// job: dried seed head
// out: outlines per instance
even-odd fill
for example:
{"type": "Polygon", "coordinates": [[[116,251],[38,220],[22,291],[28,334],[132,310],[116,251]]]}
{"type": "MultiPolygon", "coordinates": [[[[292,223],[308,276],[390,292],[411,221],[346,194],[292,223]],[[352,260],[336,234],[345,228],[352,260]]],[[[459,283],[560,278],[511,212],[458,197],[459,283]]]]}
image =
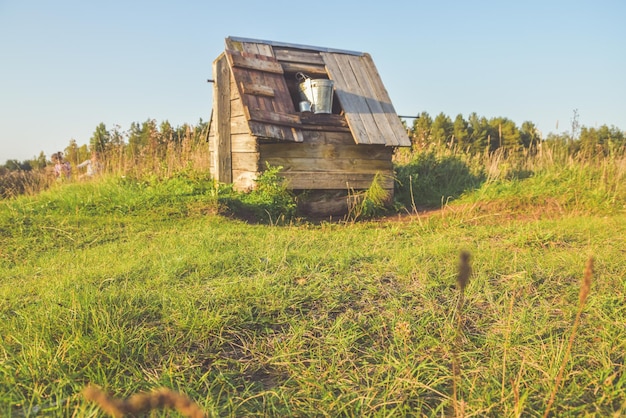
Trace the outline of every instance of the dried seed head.
{"type": "Polygon", "coordinates": [[[126,415],[136,415],[146,413],[159,408],[171,408],[177,410],[181,415],[191,418],[205,418],[208,416],[192,400],[185,395],[174,392],[166,388],[162,388],[149,393],[142,393],[136,394],[125,400],[110,397],[99,388],[90,385],[84,389],[83,394],[85,398],[89,401],[95,402],[103,411],[116,418],[120,418],[126,415]]]}
{"type": "Polygon", "coordinates": [[[588,296],[590,292],[592,279],[594,271],[594,260],[592,256],[587,261],[584,273],[579,295],[579,304],[582,305],[585,303],[588,296]]]}
{"type": "Polygon", "coordinates": [[[394,331],[394,335],[397,337],[402,340],[406,340],[410,339],[411,334],[411,330],[410,325],[407,321],[399,321],[395,324],[394,331]]]}
{"type": "Polygon", "coordinates": [[[459,265],[459,269],[457,279],[457,284],[461,292],[465,292],[464,291],[469,281],[471,273],[471,267],[469,262],[470,258],[470,253],[466,251],[462,251],[460,254],[459,265]]]}

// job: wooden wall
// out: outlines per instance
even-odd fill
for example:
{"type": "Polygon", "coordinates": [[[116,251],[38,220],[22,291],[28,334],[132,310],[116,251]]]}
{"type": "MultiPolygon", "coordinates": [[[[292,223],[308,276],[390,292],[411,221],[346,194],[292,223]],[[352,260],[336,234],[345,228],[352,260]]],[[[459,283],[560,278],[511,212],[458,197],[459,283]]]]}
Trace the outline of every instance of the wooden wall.
{"type": "MultiPolygon", "coordinates": [[[[240,100],[236,89],[231,88],[230,113],[230,158],[232,182],[237,190],[251,190],[255,185],[254,181],[267,164],[284,167],[281,174],[288,182],[290,188],[296,190],[330,190],[367,189],[377,173],[382,175],[383,187],[393,193],[393,167],[392,160],[393,148],[382,145],[373,145],[355,144],[351,132],[314,130],[303,130],[303,143],[269,141],[251,136],[240,100]]],[[[216,122],[213,114],[212,127],[209,136],[209,144],[212,162],[226,157],[217,153],[218,143],[214,127],[216,122]]],[[[211,172],[213,177],[222,182],[223,175],[219,175],[216,168],[217,163],[212,163],[211,172]]]]}
{"type": "Polygon", "coordinates": [[[258,142],[256,138],[252,136],[249,130],[248,122],[244,113],[243,104],[241,100],[233,78],[231,78],[231,117],[230,132],[232,160],[232,176],[235,189],[245,191],[253,189],[255,185],[254,181],[260,172],[258,142]]]}
{"type": "Polygon", "coordinates": [[[233,183],[235,188],[239,190],[251,190],[254,186],[254,179],[259,175],[259,157],[257,139],[251,135],[241,99],[232,74],[227,65],[225,57],[221,55],[214,63],[214,107],[211,119],[211,128],[209,134],[209,148],[211,164],[211,174],[217,181],[225,183],[233,183]]]}
{"type": "Polygon", "coordinates": [[[294,190],[315,189],[321,190],[354,189],[367,189],[378,172],[383,176],[383,188],[393,190],[393,172],[392,157],[393,149],[382,145],[357,145],[349,132],[332,132],[303,130],[304,143],[265,143],[259,140],[260,167],[264,167],[268,163],[273,166],[283,166],[281,174],[289,183],[289,187],[294,190]]]}

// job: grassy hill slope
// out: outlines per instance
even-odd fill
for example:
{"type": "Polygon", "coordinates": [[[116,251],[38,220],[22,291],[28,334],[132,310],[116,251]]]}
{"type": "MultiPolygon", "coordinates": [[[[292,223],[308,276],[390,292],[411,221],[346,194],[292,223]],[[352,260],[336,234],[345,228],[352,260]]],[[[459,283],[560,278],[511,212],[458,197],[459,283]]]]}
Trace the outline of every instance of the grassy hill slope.
{"type": "Polygon", "coordinates": [[[626,193],[621,176],[582,166],[567,172],[548,171],[525,179],[487,182],[436,213],[360,223],[295,223],[285,226],[251,225],[217,215],[218,203],[209,182],[181,177],[161,182],[106,178],[98,182],[60,186],[39,195],[0,202],[0,408],[4,416],[103,416],[96,406],[85,401],[79,392],[91,382],[120,397],[164,386],[186,394],[213,416],[385,416],[453,414],[452,360],[458,356],[460,371],[457,399],[468,416],[541,416],[553,387],[578,305],[578,293],[585,263],[590,255],[596,259],[592,288],[553,411],[560,416],[626,414],[626,376],[623,369],[626,350],[626,193]],[[468,250],[473,273],[465,295],[460,340],[455,333],[458,293],[455,284],[459,252],[468,250]]]}

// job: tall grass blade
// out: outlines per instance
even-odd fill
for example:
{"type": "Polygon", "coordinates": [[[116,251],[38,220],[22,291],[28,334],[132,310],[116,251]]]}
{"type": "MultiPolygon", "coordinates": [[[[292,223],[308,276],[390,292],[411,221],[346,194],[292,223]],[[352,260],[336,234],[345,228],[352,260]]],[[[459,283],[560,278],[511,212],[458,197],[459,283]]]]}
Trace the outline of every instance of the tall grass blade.
{"type": "Polygon", "coordinates": [[[587,262],[583,276],[579,294],[579,303],[577,312],[570,335],[567,347],[559,368],[552,391],[543,416],[544,418],[548,417],[552,406],[555,400],[558,391],[562,382],[565,368],[568,362],[573,344],[580,322],[581,315],[588,296],[590,292],[593,273],[593,267],[594,261],[593,257],[590,257],[587,262]]]}
{"type": "Polygon", "coordinates": [[[465,416],[464,402],[459,399],[458,392],[461,381],[460,358],[460,354],[462,347],[462,329],[463,319],[462,310],[464,303],[464,294],[471,275],[470,256],[469,252],[463,251],[460,255],[457,279],[457,286],[459,290],[459,296],[456,307],[456,318],[455,337],[453,349],[453,361],[452,365],[453,377],[453,405],[456,418],[465,416]]]}

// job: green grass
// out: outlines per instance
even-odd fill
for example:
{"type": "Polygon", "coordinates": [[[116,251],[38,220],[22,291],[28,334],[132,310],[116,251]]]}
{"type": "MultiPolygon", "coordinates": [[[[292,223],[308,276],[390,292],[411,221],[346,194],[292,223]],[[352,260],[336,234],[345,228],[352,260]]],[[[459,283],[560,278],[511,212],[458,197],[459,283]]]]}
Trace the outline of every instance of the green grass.
{"type": "Polygon", "coordinates": [[[626,414],[626,377],[623,358],[626,352],[625,211],[626,193],[615,173],[602,178],[603,168],[572,167],[561,175],[544,170],[523,180],[489,180],[436,215],[408,218],[404,222],[294,223],[283,226],[254,225],[216,215],[218,203],[209,181],[183,176],[165,181],[114,180],[62,186],[39,195],[0,202],[0,409],[2,416],[104,416],[79,393],[89,383],[97,384],[119,397],[164,386],[187,394],[213,416],[438,416],[452,414],[452,361],[456,344],[457,262],[460,251],[470,251],[473,273],[465,294],[459,356],[460,376],[458,395],[467,416],[541,416],[551,393],[578,306],[578,291],[586,260],[591,254],[596,258],[594,282],[552,412],[559,416],[626,414]],[[606,183],[607,189],[588,188],[606,183]]]}

